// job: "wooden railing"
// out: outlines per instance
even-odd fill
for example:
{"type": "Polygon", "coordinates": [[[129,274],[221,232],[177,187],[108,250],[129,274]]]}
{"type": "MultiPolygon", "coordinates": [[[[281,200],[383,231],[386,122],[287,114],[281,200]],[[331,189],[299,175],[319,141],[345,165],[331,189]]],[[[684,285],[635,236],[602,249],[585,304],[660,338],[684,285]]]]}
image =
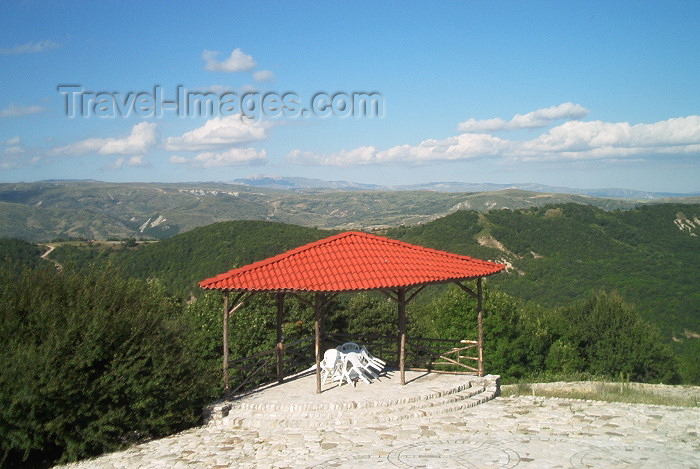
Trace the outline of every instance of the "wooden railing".
{"type": "Polygon", "coordinates": [[[456,340],[448,339],[416,338],[408,337],[407,342],[407,362],[411,368],[424,369],[431,371],[447,371],[473,373],[479,373],[478,342],[473,340],[456,340]]]}
{"type": "Polygon", "coordinates": [[[314,336],[305,336],[289,343],[280,343],[274,348],[245,357],[230,361],[229,365],[231,384],[231,395],[244,392],[262,385],[276,382],[282,382],[285,376],[291,375],[308,368],[314,360],[314,336]]]}
{"type": "MultiPolygon", "coordinates": [[[[314,336],[308,335],[289,343],[280,343],[274,348],[245,357],[230,361],[229,365],[232,394],[239,394],[263,385],[283,381],[284,377],[292,375],[309,368],[315,361],[315,347],[314,336]]],[[[406,368],[433,371],[444,371],[470,373],[478,373],[478,342],[471,340],[461,340],[409,337],[407,341],[405,364],[406,368]]],[[[399,358],[397,336],[361,335],[329,334],[323,337],[322,351],[347,342],[354,342],[366,346],[371,353],[387,362],[391,366],[398,367],[399,358]]]]}
{"type": "Polygon", "coordinates": [[[383,360],[391,366],[398,367],[398,359],[399,357],[397,345],[397,337],[394,336],[346,334],[336,333],[334,334],[327,334],[324,338],[324,343],[322,349],[326,349],[333,348],[347,342],[354,342],[360,345],[365,345],[371,354],[383,360]]]}
{"type": "MultiPolygon", "coordinates": [[[[478,342],[473,340],[461,340],[434,338],[412,337],[408,336],[407,341],[405,363],[406,368],[419,369],[434,371],[447,371],[471,373],[478,373],[478,342]]],[[[370,352],[393,366],[398,367],[399,358],[398,353],[398,340],[396,336],[330,334],[326,338],[326,349],[350,341],[366,346],[370,352]]]]}

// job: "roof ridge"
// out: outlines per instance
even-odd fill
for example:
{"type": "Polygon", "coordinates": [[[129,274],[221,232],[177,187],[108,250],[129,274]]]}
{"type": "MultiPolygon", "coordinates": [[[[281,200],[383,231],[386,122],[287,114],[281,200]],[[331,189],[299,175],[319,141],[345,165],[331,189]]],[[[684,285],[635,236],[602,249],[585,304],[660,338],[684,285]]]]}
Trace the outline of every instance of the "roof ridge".
{"type": "MultiPolygon", "coordinates": [[[[269,258],[263,259],[241,267],[235,268],[211,278],[198,282],[201,288],[217,288],[211,285],[226,281],[233,276],[242,277],[252,274],[256,277],[271,269],[277,269],[276,264],[280,265],[282,272],[289,268],[290,263],[295,264],[301,262],[303,266],[310,261],[314,265],[325,265],[328,259],[333,257],[335,252],[344,252],[351,258],[358,256],[362,257],[372,252],[385,253],[403,251],[407,257],[426,261],[426,255],[434,260],[427,260],[429,264],[441,266],[453,265],[453,261],[466,262],[477,268],[477,272],[466,272],[464,276],[459,276],[451,278],[473,278],[477,276],[489,275],[502,270],[505,266],[494,262],[477,259],[463,255],[426,247],[370,233],[359,231],[346,231],[329,236],[286,251],[269,258]],[[358,248],[353,247],[356,243],[352,240],[345,242],[349,238],[356,238],[358,248]]],[[[410,259],[408,264],[399,264],[398,271],[406,275],[406,268],[411,269],[410,259]]],[[[431,270],[433,276],[436,275],[440,278],[451,274],[436,274],[431,270]]],[[[323,283],[327,280],[324,276],[323,280],[315,280],[323,283]]],[[[361,280],[365,284],[367,279],[361,280]]],[[[336,261],[332,263],[337,267],[336,261]]],[[[296,273],[292,276],[297,277],[296,273]]]]}

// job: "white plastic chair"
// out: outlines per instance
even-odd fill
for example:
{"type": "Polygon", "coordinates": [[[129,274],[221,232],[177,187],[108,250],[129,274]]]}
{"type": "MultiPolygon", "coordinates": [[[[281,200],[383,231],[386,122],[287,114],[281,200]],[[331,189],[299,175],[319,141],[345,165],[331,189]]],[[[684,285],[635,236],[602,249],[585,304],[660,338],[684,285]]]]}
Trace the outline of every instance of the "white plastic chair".
{"type": "Polygon", "coordinates": [[[374,377],[378,377],[360,361],[360,354],[356,352],[350,352],[341,354],[341,359],[343,363],[341,367],[341,386],[343,380],[346,379],[350,382],[353,382],[353,386],[355,386],[355,382],[352,378],[358,378],[368,384],[371,383],[365,373],[366,372],[374,377]]]}
{"type": "Polygon", "coordinates": [[[382,364],[383,360],[380,360],[364,350],[361,351],[360,354],[362,361],[368,368],[374,368],[379,374],[384,370],[384,365],[382,364]]]}
{"type": "Polygon", "coordinates": [[[324,353],[324,357],[320,364],[322,372],[322,382],[324,385],[330,375],[332,381],[341,370],[342,362],[340,354],[336,349],[329,349],[324,353]]]}
{"type": "Polygon", "coordinates": [[[374,368],[377,372],[381,373],[386,365],[386,362],[374,356],[369,353],[365,346],[362,346],[360,354],[367,367],[374,368]]]}
{"type": "Polygon", "coordinates": [[[361,352],[361,349],[358,344],[357,344],[353,342],[347,342],[335,348],[342,353],[359,352],[357,353],[361,352]]]}

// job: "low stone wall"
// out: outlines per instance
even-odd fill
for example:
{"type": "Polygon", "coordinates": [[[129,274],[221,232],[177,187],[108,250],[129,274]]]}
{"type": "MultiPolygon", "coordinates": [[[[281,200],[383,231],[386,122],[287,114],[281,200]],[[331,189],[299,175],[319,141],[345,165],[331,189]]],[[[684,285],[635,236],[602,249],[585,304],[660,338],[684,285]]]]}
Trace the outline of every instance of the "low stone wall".
{"type": "MultiPolygon", "coordinates": [[[[531,393],[537,394],[538,391],[547,392],[595,392],[600,390],[602,386],[611,386],[628,387],[631,389],[643,390],[657,395],[672,398],[695,398],[700,400],[700,386],[678,385],[671,385],[640,383],[603,382],[591,381],[579,381],[577,382],[564,382],[536,383],[528,384],[531,393]]],[[[502,390],[510,394],[517,390],[519,385],[505,385],[501,386],[502,390]]]]}

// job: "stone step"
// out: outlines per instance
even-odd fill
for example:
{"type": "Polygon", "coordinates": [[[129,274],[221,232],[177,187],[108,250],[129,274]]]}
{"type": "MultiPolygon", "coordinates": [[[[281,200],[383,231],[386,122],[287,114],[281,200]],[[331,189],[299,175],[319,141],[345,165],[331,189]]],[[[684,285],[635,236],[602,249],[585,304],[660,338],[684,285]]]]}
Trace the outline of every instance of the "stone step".
{"type": "Polygon", "coordinates": [[[311,411],[318,412],[334,410],[335,411],[390,407],[417,402],[424,402],[459,393],[472,387],[471,381],[467,381],[459,385],[443,390],[435,391],[422,395],[389,399],[371,400],[355,400],[351,394],[346,400],[329,403],[306,402],[290,404],[270,403],[254,401],[247,401],[243,399],[236,403],[232,404],[231,409],[254,410],[265,412],[294,411],[311,411]]]}
{"type": "Polygon", "coordinates": [[[497,387],[486,387],[483,383],[472,386],[467,382],[461,385],[442,391],[438,391],[405,399],[393,399],[357,402],[350,400],[327,405],[314,403],[294,404],[287,406],[278,404],[248,403],[244,400],[232,406],[227,415],[221,419],[220,426],[234,428],[311,428],[351,426],[400,421],[460,411],[472,407],[495,397],[497,393],[497,387]]]}

